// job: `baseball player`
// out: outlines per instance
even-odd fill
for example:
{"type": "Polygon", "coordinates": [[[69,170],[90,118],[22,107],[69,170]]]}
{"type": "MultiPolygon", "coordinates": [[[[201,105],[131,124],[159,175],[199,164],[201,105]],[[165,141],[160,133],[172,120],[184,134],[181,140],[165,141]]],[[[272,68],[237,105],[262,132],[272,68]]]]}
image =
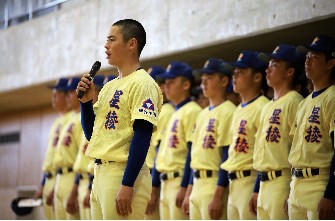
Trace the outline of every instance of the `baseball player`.
{"type": "Polygon", "coordinates": [[[253,155],[255,139],[255,135],[259,126],[259,118],[261,109],[269,100],[261,94],[261,86],[265,76],[265,70],[268,64],[267,59],[261,59],[258,52],[250,51],[243,51],[239,56],[237,61],[232,64],[235,68],[233,78],[233,87],[235,92],[240,94],[242,102],[236,109],[233,116],[231,128],[232,135],[232,139],[228,154],[228,159],[220,167],[228,172],[229,184],[229,192],[227,214],[228,219],[256,219],[256,216],[249,211],[249,203],[253,190],[253,185],[256,179],[257,172],[253,170],[253,155]]]}
{"type": "MultiPolygon", "coordinates": [[[[87,166],[87,168],[89,183],[86,189],[86,195],[84,196],[83,203],[83,207],[86,208],[90,208],[90,195],[91,193],[94,176],[94,161],[92,160],[90,160],[87,166]]],[[[95,88],[95,92],[92,103],[93,102],[95,104],[98,99],[98,95],[100,92],[103,86],[108,82],[116,78],[116,76],[112,75],[108,75],[110,76],[105,76],[104,81],[103,79],[103,83],[101,86],[100,79],[98,79],[98,83],[96,77],[93,80],[94,83],[99,85],[95,88]]],[[[91,218],[91,213],[90,211],[89,217],[91,218]]],[[[87,144],[85,151],[86,151],[88,145],[87,144]]],[[[86,136],[85,139],[87,142],[86,136]]]]}
{"type": "Polygon", "coordinates": [[[48,145],[44,161],[42,167],[43,174],[43,178],[39,190],[35,193],[35,198],[41,198],[42,196],[43,202],[43,206],[45,217],[50,220],[55,219],[53,210],[52,206],[47,204],[47,199],[54,186],[56,172],[54,168],[52,163],[54,158],[56,147],[58,140],[60,131],[64,122],[66,114],[69,110],[67,105],[66,98],[66,88],[68,80],[67,78],[60,78],[55,85],[51,87],[53,89],[52,94],[52,105],[55,110],[61,115],[55,119],[50,129],[48,145]]]}
{"type": "MultiPolygon", "coordinates": [[[[74,164],[73,169],[76,174],[73,187],[72,186],[72,191],[68,199],[67,206],[69,211],[75,210],[76,203],[78,202],[79,212],[81,220],[87,220],[91,219],[91,214],[90,209],[84,206],[84,199],[86,195],[90,180],[89,177],[88,165],[90,161],[88,157],[84,155],[88,145],[89,144],[83,132],[82,134],[79,146],[79,150],[74,164]]],[[[96,89],[95,95],[93,99],[93,103],[97,102],[99,92],[103,86],[103,82],[105,78],[104,76],[98,75],[94,77],[93,82],[95,85],[95,91],[96,89]]]]}
{"type": "Polygon", "coordinates": [[[288,203],[289,219],[334,219],[335,197],[335,174],[334,137],[333,129],[334,125],[335,95],[335,86],[331,83],[334,78],[335,54],[335,40],[327,35],[318,35],[308,47],[308,52],[306,56],[305,69],[307,78],[311,80],[314,86],[314,91],[299,104],[295,120],[290,133],[294,137],[288,159],[292,169],[292,180],[290,184],[290,191],[288,203]]]}
{"type": "Polygon", "coordinates": [[[73,165],[76,159],[78,151],[82,133],[82,129],[80,123],[80,105],[75,90],[80,78],[70,78],[67,85],[67,95],[68,103],[72,110],[69,114],[69,118],[60,133],[59,138],[56,149],[54,164],[57,174],[54,189],[54,197],[55,219],[79,219],[78,204],[74,204],[69,210],[68,199],[71,193],[75,174],[73,170],[73,165]]]}
{"type": "MultiPolygon", "coordinates": [[[[164,103],[160,114],[158,120],[157,131],[152,134],[152,136],[146,160],[146,163],[150,170],[152,175],[152,170],[154,166],[154,160],[156,156],[157,152],[157,147],[159,147],[165,128],[166,130],[166,125],[174,112],[174,108],[171,103],[167,102],[164,90],[164,80],[159,76],[165,73],[165,69],[161,67],[157,66],[152,66],[147,71],[150,75],[158,84],[162,90],[164,103]]],[[[150,220],[160,220],[159,213],[159,208],[158,204],[159,200],[159,192],[158,195],[154,192],[151,196],[151,199],[147,206],[146,215],[145,219],[150,220]]]]}
{"type": "Polygon", "coordinates": [[[184,167],[189,164],[190,158],[190,149],[192,142],[192,135],[195,124],[196,117],[201,110],[200,106],[190,98],[190,92],[194,79],[192,73],[192,69],[188,64],[181,62],[173,62],[168,65],[166,72],[163,77],[165,79],[165,92],[168,100],[172,102],[175,107],[175,111],[169,120],[158,151],[155,163],[155,168],[153,172],[153,194],[158,191],[159,185],[159,179],[161,180],[160,203],[160,219],[188,219],[188,216],[183,213],[181,209],[189,179],[190,171],[190,167],[184,167]]]}
{"type": "Polygon", "coordinates": [[[94,91],[94,83],[87,78],[90,74],[85,74],[81,79],[77,89],[85,92],[81,100],[82,124],[86,137],[90,142],[85,154],[95,160],[94,177],[91,195],[91,210],[93,219],[144,219],[146,208],[151,196],[151,177],[148,168],[144,163],[149,146],[152,132],[156,130],[158,116],[163,102],[160,88],[150,76],[140,66],[139,58],[146,41],[146,34],[144,28],[138,21],[130,19],[118,21],[112,25],[105,45],[108,63],[117,67],[120,76],[105,85],[99,93],[98,100],[94,105],[94,112],[92,102],[94,91]]]}
{"type": "MultiPolygon", "coordinates": [[[[194,134],[191,151],[191,164],[193,179],[190,179],[190,184],[187,196],[191,193],[189,197],[189,209],[190,219],[194,220],[203,219],[227,219],[227,214],[226,207],[227,203],[228,193],[225,189],[228,185],[227,172],[220,169],[220,164],[228,158],[228,148],[231,141],[230,132],[230,127],[233,114],[236,106],[225,98],[227,88],[229,84],[229,80],[232,75],[233,67],[221,60],[222,59],[210,58],[206,62],[203,68],[194,72],[201,74],[201,86],[204,96],[209,99],[209,106],[204,109],[199,113],[194,134]]],[[[186,213],[188,200],[185,196],[183,207],[186,213]]]]}
{"type": "Polygon", "coordinates": [[[289,136],[289,132],[292,126],[299,103],[304,99],[297,91],[293,90],[298,81],[303,69],[302,64],[303,64],[302,57],[294,45],[279,44],[272,53],[268,68],[266,70],[266,75],[268,86],[273,88],[274,92],[274,96],[272,100],[264,106],[261,112],[259,128],[257,129],[253,161],[253,166],[255,170],[259,171],[256,188],[260,184],[259,193],[257,188],[254,189],[254,193],[249,205],[251,211],[257,215],[257,219],[266,220],[273,219],[277,220],[288,219],[284,206],[289,194],[289,184],[291,180],[291,167],[288,161],[288,157],[292,141],[292,137],[289,136]]]}

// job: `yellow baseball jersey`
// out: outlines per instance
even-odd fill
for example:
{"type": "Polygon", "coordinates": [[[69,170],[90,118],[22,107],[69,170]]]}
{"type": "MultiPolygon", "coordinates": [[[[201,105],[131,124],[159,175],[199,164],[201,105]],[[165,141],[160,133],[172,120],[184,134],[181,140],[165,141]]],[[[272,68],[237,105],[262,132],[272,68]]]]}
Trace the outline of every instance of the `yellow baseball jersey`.
{"type": "Polygon", "coordinates": [[[226,101],[211,110],[207,107],[199,113],[197,121],[192,144],[191,157],[191,168],[199,170],[213,170],[218,171],[222,160],[223,151],[222,150],[222,146],[226,146],[230,145],[231,141],[231,137],[230,128],[233,114],[236,107],[231,101],[226,101]]]}
{"type": "Polygon", "coordinates": [[[244,107],[240,104],[236,109],[234,113],[231,128],[232,137],[232,141],[229,148],[228,154],[228,158],[222,165],[221,163],[221,168],[225,170],[230,172],[242,170],[249,170],[253,168],[253,156],[255,140],[255,135],[259,126],[259,122],[261,110],[264,106],[264,105],[270,101],[264,96],[260,96],[255,100],[244,107]]]}
{"type": "Polygon", "coordinates": [[[292,127],[290,134],[293,135],[293,140],[291,149],[288,160],[292,167],[297,168],[329,168],[334,151],[330,135],[334,121],[335,99],[335,86],[331,86],[322,93],[313,99],[311,94],[305,98],[299,105],[294,124],[292,127]]]}
{"type": "Polygon", "coordinates": [[[50,172],[54,171],[55,168],[54,167],[53,162],[60,133],[61,129],[64,124],[66,120],[66,115],[67,114],[60,116],[55,119],[52,125],[49,133],[49,137],[47,149],[44,161],[42,166],[42,170],[46,172],[50,172]]]}
{"type": "Polygon", "coordinates": [[[86,138],[83,132],[81,138],[81,139],[77,156],[76,160],[73,167],[74,171],[78,173],[87,173],[88,171],[88,166],[91,160],[93,163],[93,160],[89,159],[85,154],[87,148],[89,143],[86,138]]]}
{"type": "Polygon", "coordinates": [[[160,89],[156,82],[142,69],[136,71],[124,78],[117,78],[107,83],[102,89],[99,94],[98,101],[94,104],[95,118],[93,133],[88,147],[86,151],[88,157],[118,162],[126,162],[128,159],[130,144],[134,134],[133,127],[134,120],[141,119],[146,120],[154,125],[154,132],[156,129],[159,113],[162,109],[163,97],[160,89]]]}
{"type": "Polygon", "coordinates": [[[254,169],[261,171],[265,171],[280,170],[291,167],[288,161],[288,157],[291,147],[292,139],[289,135],[299,103],[304,99],[297,91],[291,91],[279,99],[275,101],[272,100],[264,106],[261,112],[260,119],[260,124],[256,134],[253,162],[254,162],[254,169]]]}
{"type": "Polygon", "coordinates": [[[162,139],[156,159],[156,169],[160,172],[164,172],[179,171],[184,169],[184,167],[188,150],[187,147],[187,142],[192,142],[192,135],[194,130],[197,117],[199,113],[202,109],[196,102],[190,101],[174,112],[170,119],[167,127],[162,139]]]}
{"type": "Polygon", "coordinates": [[[175,110],[173,106],[169,103],[167,103],[162,106],[161,114],[160,112],[158,119],[157,131],[152,134],[150,145],[147,156],[146,161],[146,163],[149,168],[153,168],[154,164],[154,160],[156,156],[156,147],[161,139],[167,124],[172,115],[175,110]]]}
{"type": "Polygon", "coordinates": [[[78,151],[82,133],[82,130],[80,118],[80,113],[77,113],[73,111],[71,111],[68,116],[68,119],[61,131],[60,134],[59,138],[59,142],[57,144],[55,156],[54,165],[56,168],[65,167],[72,167],[76,159],[78,151]]]}

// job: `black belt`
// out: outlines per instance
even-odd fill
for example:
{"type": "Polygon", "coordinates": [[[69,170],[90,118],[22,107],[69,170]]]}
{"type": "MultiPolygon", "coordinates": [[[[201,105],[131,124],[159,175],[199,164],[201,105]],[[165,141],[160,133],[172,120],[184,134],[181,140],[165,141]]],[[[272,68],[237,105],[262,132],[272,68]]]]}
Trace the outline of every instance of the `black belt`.
{"type": "Polygon", "coordinates": [[[56,171],[57,174],[62,174],[66,172],[72,172],[73,171],[72,167],[66,168],[67,170],[68,171],[63,171],[63,168],[57,168],[56,171]]]}
{"type": "Polygon", "coordinates": [[[317,168],[313,168],[315,169],[311,168],[310,171],[311,169],[310,175],[308,171],[310,169],[302,169],[292,168],[292,172],[291,170],[293,176],[297,178],[307,178],[312,176],[319,175],[319,169],[317,168]],[[305,171],[305,176],[304,174],[305,171]]]}
{"type": "MultiPolygon", "coordinates": [[[[94,163],[98,165],[103,164],[102,160],[100,159],[94,159],[94,163]]],[[[113,162],[115,161],[113,161],[106,161],[110,163],[113,162]]]]}
{"type": "MultiPolygon", "coordinates": [[[[160,176],[160,180],[165,181],[169,179],[168,174],[169,173],[161,173],[160,176]]],[[[176,178],[180,176],[179,172],[173,172],[173,178],[176,178]]]]}
{"type": "Polygon", "coordinates": [[[44,175],[46,178],[51,179],[53,176],[51,172],[45,172],[44,175]]]}
{"type": "Polygon", "coordinates": [[[270,180],[272,180],[277,177],[283,176],[282,175],[282,171],[280,170],[276,170],[278,171],[275,171],[274,170],[275,177],[273,177],[272,173],[273,171],[267,172],[259,172],[260,180],[263,182],[270,180]]]}
{"type": "Polygon", "coordinates": [[[208,177],[208,178],[213,176],[213,171],[211,170],[193,170],[193,176],[196,178],[202,178],[201,173],[201,171],[205,171],[206,177],[208,177]]]}
{"type": "MultiPolygon", "coordinates": [[[[237,175],[238,172],[230,172],[229,174],[228,172],[228,177],[230,181],[234,180],[238,178],[237,175]]],[[[247,177],[251,175],[251,170],[244,170],[242,171],[243,177],[247,177]]],[[[242,178],[241,176],[240,178],[242,178]]]]}

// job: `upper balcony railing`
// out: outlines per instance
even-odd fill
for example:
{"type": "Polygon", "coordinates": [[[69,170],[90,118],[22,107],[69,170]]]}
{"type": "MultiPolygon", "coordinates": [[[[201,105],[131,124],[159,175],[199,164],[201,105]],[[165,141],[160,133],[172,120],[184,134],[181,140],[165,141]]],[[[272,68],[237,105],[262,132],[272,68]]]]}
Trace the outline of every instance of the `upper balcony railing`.
{"type": "Polygon", "coordinates": [[[9,28],[11,26],[18,24],[22,22],[27,21],[40,16],[56,11],[60,8],[62,3],[68,0],[0,0],[0,30],[9,28]]]}

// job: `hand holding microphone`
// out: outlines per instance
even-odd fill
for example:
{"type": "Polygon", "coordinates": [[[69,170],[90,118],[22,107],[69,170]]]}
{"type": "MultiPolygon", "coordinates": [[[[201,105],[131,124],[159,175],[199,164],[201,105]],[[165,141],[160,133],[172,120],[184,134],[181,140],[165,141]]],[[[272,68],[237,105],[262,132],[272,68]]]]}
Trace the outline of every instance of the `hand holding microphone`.
{"type": "Polygon", "coordinates": [[[101,67],[101,63],[98,61],[96,61],[93,65],[89,73],[90,74],[84,74],[79,83],[77,87],[77,97],[84,103],[88,101],[93,99],[93,96],[94,90],[91,89],[95,89],[90,87],[91,83],[92,80],[100,68],[101,67]],[[87,96],[84,96],[85,95],[87,96]]]}

